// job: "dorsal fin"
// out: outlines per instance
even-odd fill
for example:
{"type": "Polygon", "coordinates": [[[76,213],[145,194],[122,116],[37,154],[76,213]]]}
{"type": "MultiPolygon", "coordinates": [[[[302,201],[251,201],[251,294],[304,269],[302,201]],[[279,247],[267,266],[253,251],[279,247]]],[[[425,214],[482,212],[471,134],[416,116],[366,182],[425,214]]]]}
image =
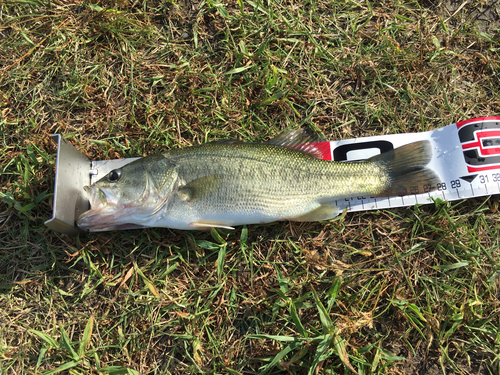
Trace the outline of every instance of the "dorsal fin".
{"type": "Polygon", "coordinates": [[[331,160],[331,154],[329,142],[322,138],[304,129],[297,129],[284,132],[264,143],[279,146],[288,148],[303,152],[310,156],[318,159],[331,160]]]}

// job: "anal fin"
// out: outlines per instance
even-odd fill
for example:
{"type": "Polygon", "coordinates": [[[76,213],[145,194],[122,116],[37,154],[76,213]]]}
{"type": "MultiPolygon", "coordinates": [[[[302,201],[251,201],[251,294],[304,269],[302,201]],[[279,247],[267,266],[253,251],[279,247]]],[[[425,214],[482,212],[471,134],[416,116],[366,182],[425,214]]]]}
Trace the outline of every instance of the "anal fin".
{"type": "Polygon", "coordinates": [[[293,221],[320,221],[332,219],[336,216],[341,212],[338,207],[330,204],[321,204],[320,206],[305,214],[295,217],[287,219],[293,221]]]}

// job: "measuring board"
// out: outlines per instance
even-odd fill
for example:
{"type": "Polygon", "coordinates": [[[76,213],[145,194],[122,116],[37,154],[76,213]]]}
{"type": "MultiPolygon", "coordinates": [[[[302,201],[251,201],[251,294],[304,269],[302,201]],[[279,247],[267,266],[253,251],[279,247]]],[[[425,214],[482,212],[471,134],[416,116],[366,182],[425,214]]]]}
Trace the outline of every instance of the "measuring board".
{"type": "MultiPolygon", "coordinates": [[[[406,195],[388,198],[360,197],[347,198],[335,201],[338,207],[352,212],[395,208],[430,203],[437,198],[449,201],[485,196],[500,193],[500,117],[484,117],[459,122],[428,132],[385,135],[321,143],[324,159],[336,161],[359,161],[413,142],[424,140],[430,140],[433,154],[430,162],[427,166],[439,176],[440,180],[435,187],[416,187],[406,195]]],[[[61,233],[74,234],[82,232],[75,224],[78,215],[91,208],[82,187],[92,184],[113,170],[138,159],[132,158],[113,160],[91,161],[56,133],[53,137],[58,146],[57,154],[53,206],[53,217],[45,222],[48,227],[61,233]]]]}
{"type": "Polygon", "coordinates": [[[459,122],[431,131],[419,133],[411,133],[377,136],[329,142],[331,151],[323,157],[328,160],[341,161],[359,161],[416,141],[427,140],[431,142],[433,153],[432,158],[427,168],[432,169],[439,176],[441,181],[434,187],[436,190],[429,192],[430,186],[423,190],[429,191],[418,191],[418,187],[408,195],[387,198],[359,197],[348,198],[336,201],[337,207],[351,211],[365,211],[410,206],[417,204],[433,203],[433,199],[438,198],[449,201],[485,196],[500,193],[500,117],[483,117],[459,122]]]}

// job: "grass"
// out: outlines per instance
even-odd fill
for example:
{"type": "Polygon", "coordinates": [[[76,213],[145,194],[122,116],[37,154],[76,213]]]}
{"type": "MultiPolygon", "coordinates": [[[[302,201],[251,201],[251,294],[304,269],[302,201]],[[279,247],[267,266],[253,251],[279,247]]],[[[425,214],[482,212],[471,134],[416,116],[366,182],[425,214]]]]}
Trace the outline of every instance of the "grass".
{"type": "Polygon", "coordinates": [[[123,231],[71,238],[48,230],[42,223],[50,216],[55,148],[48,135],[58,132],[93,160],[147,155],[163,149],[234,137],[261,142],[287,128],[305,126],[330,139],[430,130],[472,117],[500,115],[500,38],[497,2],[490,0],[465,3],[391,0],[377,2],[281,1],[111,1],[12,0],[0,2],[0,372],[7,374],[136,374],[161,373],[376,374],[498,374],[500,370],[499,221],[498,196],[422,207],[349,214],[327,223],[281,223],[243,227],[231,232],[186,232],[163,229],[123,231]]]}

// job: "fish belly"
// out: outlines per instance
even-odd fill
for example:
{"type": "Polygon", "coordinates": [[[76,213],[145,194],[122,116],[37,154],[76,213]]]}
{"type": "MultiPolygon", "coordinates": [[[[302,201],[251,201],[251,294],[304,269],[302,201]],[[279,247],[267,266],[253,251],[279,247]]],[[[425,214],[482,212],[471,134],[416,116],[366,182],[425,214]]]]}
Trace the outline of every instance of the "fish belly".
{"type": "Polygon", "coordinates": [[[283,202],[264,205],[256,199],[255,200],[246,202],[242,201],[235,205],[230,202],[226,204],[222,201],[219,204],[211,205],[210,204],[193,206],[188,203],[175,205],[159,217],[151,226],[156,226],[167,227],[177,229],[200,229],[203,227],[231,227],[244,225],[269,223],[282,220],[295,220],[309,213],[322,206],[319,202],[283,202]]]}

